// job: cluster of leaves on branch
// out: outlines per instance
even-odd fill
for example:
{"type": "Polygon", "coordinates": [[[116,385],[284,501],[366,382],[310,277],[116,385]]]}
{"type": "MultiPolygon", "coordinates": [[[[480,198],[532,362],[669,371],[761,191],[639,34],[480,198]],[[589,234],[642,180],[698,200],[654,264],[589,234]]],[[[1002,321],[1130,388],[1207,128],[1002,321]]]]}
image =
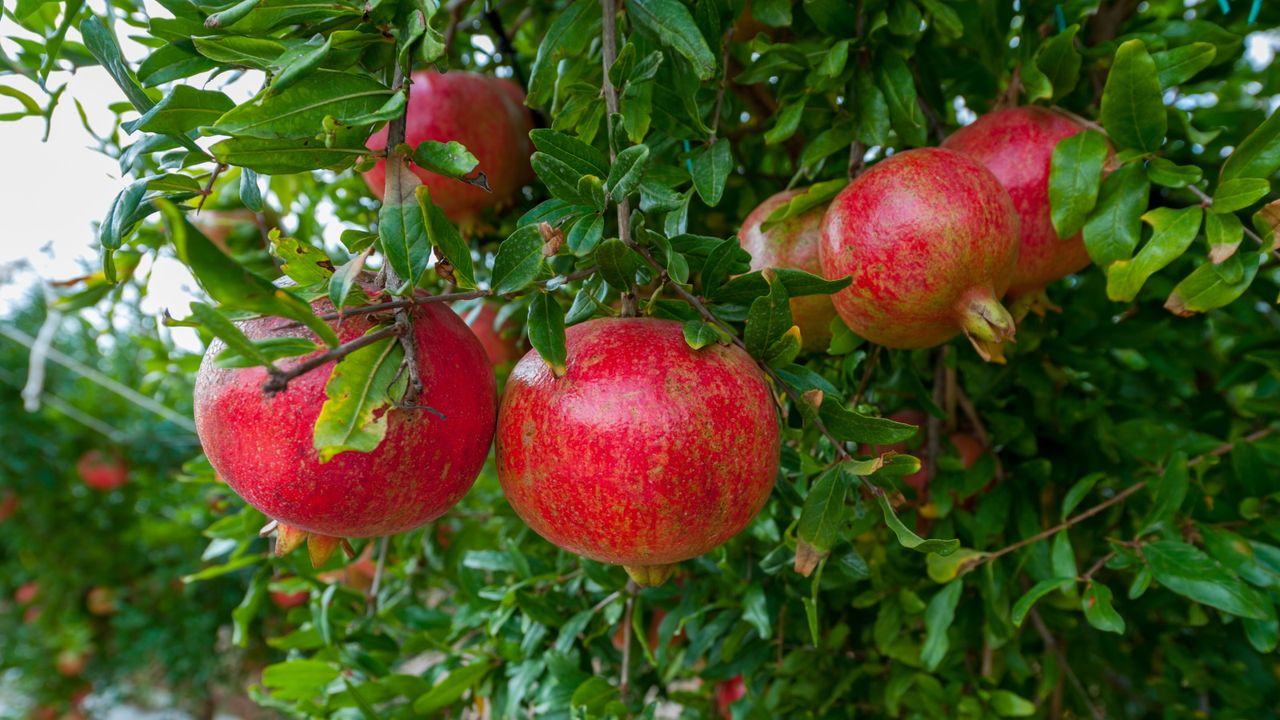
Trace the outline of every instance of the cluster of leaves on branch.
{"type": "MultiPolygon", "coordinates": [[[[325,579],[296,559],[269,560],[260,515],[247,508],[206,530],[219,552],[203,577],[235,574],[249,584],[234,621],[243,643],[257,630],[277,570],[312,591],[308,605],[287,611],[292,630],[269,641],[287,657],[266,669],[255,698],[295,716],[411,717],[462,705],[504,716],[652,715],[667,701],[694,715],[715,713],[715,685],[743,676],[748,696],[725,711],[736,717],[1143,715],[1256,717],[1280,704],[1275,668],[1280,561],[1280,438],[1270,433],[1280,397],[1271,176],[1280,168],[1280,119],[1267,113],[1280,76],[1244,59],[1245,38],[1280,22],[1277,9],[1223,14],[1217,3],[957,0],[654,0],[494,3],[416,1],[325,4],[245,0],[231,4],[165,1],[162,17],[125,3],[104,14],[80,3],[19,3],[13,14],[34,35],[8,65],[47,93],[48,106],[11,87],[25,114],[48,115],[60,92],[46,83],[52,70],[100,63],[130,102],[101,144],[131,177],[99,226],[106,279],[130,285],[137,256],[173,255],[189,267],[211,300],[180,320],[227,344],[220,363],[266,365],[328,346],[339,357],[334,379],[383,377],[382,353],[347,353],[307,301],[327,296],[337,308],[386,312],[413,303],[495,295],[516,308],[535,351],[556,371],[565,365],[564,327],[625,308],[682,322],[690,346],[739,342],[771,376],[785,423],[782,472],[771,502],[747,531],[723,548],[687,564],[678,582],[631,595],[621,570],[572,557],[540,540],[510,512],[488,470],[457,510],[433,527],[389,539],[379,585],[365,593],[325,579]],[[1031,103],[1063,107],[1096,127],[1056,146],[1050,182],[1054,226],[1064,238],[1081,230],[1094,267],[1048,289],[1062,313],[1024,319],[1007,366],[987,366],[959,342],[935,351],[873,349],[836,321],[827,353],[801,354],[788,299],[838,291],[848,283],[784,268],[752,273],[733,233],[753,206],[784,187],[809,187],[771,218],[774,223],[826,203],[864,166],[906,149],[935,144],[974,113],[1031,103]],[[518,77],[545,125],[531,134],[537,184],[464,235],[422,191],[379,205],[352,174],[379,159],[364,143],[375,129],[405,112],[408,69],[426,64],[518,77]],[[288,229],[215,242],[191,222],[200,203],[243,207],[288,229]],[[297,321],[298,339],[255,345],[231,321],[260,313],[297,321]],[[926,496],[901,482],[921,461],[870,450],[913,437],[932,480],[926,496]],[[966,469],[945,437],[958,429],[979,436],[987,452],[966,469]],[[153,51],[136,67],[125,61],[116,37],[133,33],[153,51]],[[929,413],[920,431],[884,417],[906,407],[929,413]],[[637,651],[611,638],[629,616],[637,651]],[[252,99],[234,98],[229,81],[254,83],[252,99]],[[316,226],[317,211],[333,216],[342,234],[316,226]],[[377,268],[402,281],[377,288],[377,268]]],[[[315,430],[321,454],[375,449],[403,384],[380,383],[375,392],[331,398],[315,430]]],[[[430,142],[385,152],[455,179],[485,171],[461,146],[430,142]]]]}

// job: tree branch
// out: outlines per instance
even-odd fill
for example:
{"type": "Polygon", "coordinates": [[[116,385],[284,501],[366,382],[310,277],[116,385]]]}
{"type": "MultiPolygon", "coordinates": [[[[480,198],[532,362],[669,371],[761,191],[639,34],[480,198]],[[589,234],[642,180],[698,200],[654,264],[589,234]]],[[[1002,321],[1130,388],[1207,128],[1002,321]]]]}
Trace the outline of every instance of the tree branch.
{"type": "Polygon", "coordinates": [[[1053,636],[1036,609],[1032,608],[1029,614],[1042,640],[1048,649],[1054,652],[1064,672],[1088,709],[1091,716],[1097,720],[1103,720],[1106,716],[1104,711],[1093,703],[1087,691],[1071,667],[1061,646],[1053,636]]]}
{"type": "MultiPolygon", "coordinates": [[[[619,96],[611,80],[609,72],[616,59],[617,48],[616,27],[617,15],[616,0],[601,0],[602,16],[602,65],[603,69],[602,92],[605,99],[610,160],[616,160],[616,150],[613,145],[614,131],[613,116],[620,112],[619,96]]],[[[624,197],[617,204],[617,219],[619,239],[630,248],[635,246],[630,230],[630,209],[629,198],[624,197]]]]}
{"type": "Polygon", "coordinates": [[[404,331],[399,324],[383,328],[314,356],[286,370],[268,368],[269,379],[263,386],[263,392],[269,397],[285,390],[289,382],[332,361],[341,359],[355,351],[373,344],[388,337],[401,336],[404,331]]]}

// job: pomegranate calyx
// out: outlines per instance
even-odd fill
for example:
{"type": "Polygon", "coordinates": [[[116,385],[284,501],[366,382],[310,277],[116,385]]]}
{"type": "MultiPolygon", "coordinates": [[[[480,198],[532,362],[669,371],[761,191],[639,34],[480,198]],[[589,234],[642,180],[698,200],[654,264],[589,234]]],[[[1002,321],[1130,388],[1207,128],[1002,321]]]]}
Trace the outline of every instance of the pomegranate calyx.
{"type": "Polygon", "coordinates": [[[308,533],[298,528],[286,525],[282,523],[277,523],[276,528],[276,538],[275,553],[277,557],[282,557],[288,554],[298,547],[307,539],[308,533]]]}
{"type": "Polygon", "coordinates": [[[1005,364],[1004,346],[1014,340],[1016,327],[1013,317],[998,300],[990,288],[975,288],[961,297],[956,309],[961,327],[975,349],[984,361],[1005,364]]]}
{"type": "Polygon", "coordinates": [[[627,565],[623,567],[629,576],[639,587],[653,587],[665,583],[674,573],[679,563],[639,566],[627,565]]]}
{"type": "Polygon", "coordinates": [[[335,537],[309,533],[308,538],[308,552],[313,567],[320,567],[326,563],[343,540],[335,537]]]}

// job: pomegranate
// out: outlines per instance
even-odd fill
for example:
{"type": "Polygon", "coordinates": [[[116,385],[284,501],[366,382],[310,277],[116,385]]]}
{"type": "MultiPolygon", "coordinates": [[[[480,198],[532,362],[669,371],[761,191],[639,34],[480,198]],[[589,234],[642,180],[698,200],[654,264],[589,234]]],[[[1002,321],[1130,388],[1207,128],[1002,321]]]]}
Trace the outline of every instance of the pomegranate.
{"type": "Polygon", "coordinates": [[[11,491],[5,491],[0,494],[0,522],[3,522],[11,518],[17,511],[19,504],[19,500],[17,494],[11,491]]]}
{"type": "Polygon", "coordinates": [[[463,313],[463,317],[482,345],[492,364],[495,368],[508,366],[519,360],[525,351],[525,343],[521,337],[519,331],[509,317],[499,325],[497,321],[497,309],[492,303],[482,303],[463,313]]]}
{"type": "MultiPolygon", "coordinates": [[[[752,256],[751,270],[760,270],[768,267],[796,269],[818,275],[822,274],[819,258],[819,250],[825,206],[818,207],[774,225],[766,233],[760,227],[773,211],[789,202],[791,198],[805,191],[801,189],[781,192],[768,198],[748,215],[739,233],[741,244],[752,256]]],[[[825,295],[794,297],[790,302],[794,322],[800,328],[803,348],[809,351],[824,351],[829,346],[831,338],[830,324],[836,313],[830,297],[825,295]]]]}
{"type": "Polygon", "coordinates": [[[40,594],[40,587],[37,581],[29,581],[21,585],[15,590],[14,597],[15,602],[21,605],[27,605],[34,601],[40,594]]]}
{"type": "Polygon", "coordinates": [[[1049,179],[1051,158],[1057,142],[1085,130],[1079,123],[1063,114],[1040,107],[1016,107],[988,113],[948,137],[942,147],[966,154],[986,166],[1008,192],[1020,220],[1020,247],[1017,264],[1009,290],[1011,298],[1040,293],[1047,284],[1086,267],[1090,262],[1080,232],[1070,239],[1059,239],[1052,224],[1049,197],[1049,179]]]}
{"type": "Polygon", "coordinates": [[[728,680],[717,683],[715,689],[717,707],[720,717],[726,720],[732,720],[732,704],[747,696],[747,689],[742,675],[738,675],[728,680]]]}
{"type": "Polygon", "coordinates": [[[128,478],[128,466],[124,459],[117,453],[107,453],[97,450],[92,450],[83,454],[77,463],[76,469],[84,484],[95,490],[108,491],[116,489],[124,485],[128,478]]]}
{"type": "MultiPolygon", "coordinates": [[[[453,222],[472,226],[484,210],[511,202],[520,186],[533,177],[529,161],[532,147],[528,135],[533,126],[530,113],[523,105],[523,93],[509,81],[499,81],[481,74],[457,71],[444,73],[424,69],[413,74],[406,120],[406,142],[414,147],[427,140],[443,142],[459,141],[479,160],[478,170],[484,172],[492,191],[415,167],[414,171],[430,191],[432,200],[453,222]]],[[[363,176],[371,189],[381,199],[384,191],[386,168],[383,160],[363,176]]],[[[385,128],[369,138],[368,148],[380,150],[385,147],[388,132],[385,128]]]]}
{"type": "Polygon", "coordinates": [[[833,201],[824,218],[819,260],[828,279],[852,275],[852,284],[832,297],[837,311],[851,329],[868,340],[891,348],[920,348],[937,346],[963,331],[984,360],[1004,362],[1002,345],[1014,337],[1014,321],[998,299],[1008,289],[1017,257],[1018,219],[1008,195],[990,172],[973,159],[950,150],[923,148],[902,152],[885,159],[854,180],[833,201]]]}
{"type": "MultiPolygon", "coordinates": [[[[924,430],[928,417],[922,410],[910,408],[891,413],[889,419],[918,426],[922,429],[910,441],[881,446],[863,446],[860,450],[865,454],[880,454],[891,451],[908,454],[918,454],[925,442],[924,430]]],[[[956,432],[948,435],[948,441],[957,453],[965,469],[971,468],[986,451],[980,441],[970,433],[956,432]]],[[[902,477],[902,481],[919,493],[923,493],[932,479],[929,469],[922,464],[921,469],[914,473],[902,477]]]]}
{"type": "Polygon", "coordinates": [[[963,432],[957,432],[949,435],[948,440],[957,453],[964,468],[969,469],[977,462],[986,451],[979,439],[971,434],[963,432]]]}
{"type": "Polygon", "coordinates": [[[744,528],[767,501],[779,468],[780,430],[769,387],[753,360],[738,347],[714,345],[695,351],[686,344],[679,322],[647,318],[596,319],[568,328],[566,373],[558,379],[536,352],[530,352],[514,368],[506,386],[497,431],[497,472],[509,503],[534,530],[554,544],[597,561],[624,565],[635,581],[643,585],[663,583],[677,563],[714,549],[744,528]]]}
{"type": "MultiPolygon", "coordinates": [[[[430,409],[388,409],[385,438],[373,452],[346,451],[322,463],[313,444],[313,431],[325,399],[333,361],[291,381],[286,390],[268,398],[261,391],[268,372],[262,367],[230,369],[216,368],[213,359],[223,348],[220,342],[210,346],[195,383],[195,418],[198,435],[211,464],[224,481],[247,502],[280,523],[277,550],[286,552],[310,536],[313,554],[319,541],[324,558],[336,543],[335,538],[385,535],[418,527],[440,516],[467,492],[484,462],[492,436],[496,407],[495,381],[480,343],[453,311],[440,304],[423,304],[414,310],[415,345],[423,391],[420,401],[430,409]]],[[[257,318],[239,325],[252,340],[299,335],[306,332],[279,318],[257,318]]],[[[338,330],[341,341],[352,341],[371,328],[367,315],[347,317],[338,330]]],[[[331,310],[326,300],[314,304],[318,313],[331,310]]],[[[298,358],[277,363],[284,368],[308,358],[298,358]]]]}
{"type": "Polygon", "coordinates": [[[117,600],[115,592],[111,588],[96,586],[89,590],[86,597],[86,606],[90,613],[97,616],[108,616],[114,614],[117,609],[117,600]]]}
{"type": "Polygon", "coordinates": [[[74,677],[78,676],[83,672],[88,659],[85,653],[75,650],[67,649],[59,652],[55,660],[55,664],[57,672],[65,677],[74,677]]]}

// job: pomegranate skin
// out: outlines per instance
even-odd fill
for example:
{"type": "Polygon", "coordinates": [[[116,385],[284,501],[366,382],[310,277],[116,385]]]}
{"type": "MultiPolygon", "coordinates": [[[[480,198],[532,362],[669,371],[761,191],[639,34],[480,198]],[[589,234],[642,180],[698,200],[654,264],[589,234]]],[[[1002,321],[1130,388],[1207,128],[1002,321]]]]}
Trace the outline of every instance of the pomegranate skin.
{"type": "Polygon", "coordinates": [[[684,342],[681,324],[666,319],[596,319],[567,329],[567,373],[557,379],[536,352],[529,352],[514,369],[506,385],[497,430],[497,471],[509,503],[536,532],[560,547],[595,560],[635,568],[666,566],[703,554],[740,532],[766,503],[778,473],[780,442],[779,426],[768,385],[750,357],[737,347],[714,345],[695,351],[684,342]]]}
{"type": "MultiPolygon", "coordinates": [[[[800,189],[777,193],[764,201],[748,215],[739,233],[741,245],[752,256],[751,271],[761,270],[767,267],[795,269],[817,275],[823,274],[819,259],[819,250],[825,206],[818,207],[774,225],[766,232],[761,230],[761,226],[773,211],[805,191],[800,189]]],[[[810,352],[827,350],[831,339],[830,324],[836,313],[830,297],[823,294],[793,298],[790,302],[794,322],[800,328],[803,348],[810,352]]]]}
{"type": "Polygon", "coordinates": [[[1060,113],[1042,107],[1016,107],[989,113],[951,135],[942,143],[942,147],[969,155],[987,167],[1008,192],[1020,220],[1020,252],[1008,295],[1016,297],[1042,290],[1047,284],[1087,267],[1090,261],[1080,232],[1070,239],[1059,239],[1052,224],[1049,194],[1049,179],[1052,154],[1057,143],[1084,130],[1080,124],[1060,113]]]}
{"type": "MultiPolygon", "coordinates": [[[[413,147],[427,140],[461,142],[479,160],[478,170],[485,174],[493,192],[413,166],[413,171],[429,189],[433,201],[453,222],[471,225],[485,209],[510,203],[520,187],[534,176],[529,161],[532,148],[528,135],[533,126],[529,111],[522,104],[522,92],[508,80],[503,85],[493,78],[476,73],[455,71],[443,73],[431,70],[414,72],[407,111],[406,142],[413,147]]],[[[383,199],[387,166],[383,159],[363,176],[376,197],[383,199]]],[[[369,139],[367,148],[382,150],[386,146],[387,129],[383,128],[369,139]]]]}
{"type": "MultiPolygon", "coordinates": [[[[261,391],[268,374],[263,367],[218,369],[212,360],[223,347],[219,342],[211,345],[198,374],[195,392],[195,419],[199,437],[212,466],[228,485],[251,505],[285,525],[318,534],[339,537],[371,537],[413,529],[442,515],[468,491],[482,466],[491,441],[496,411],[496,384],[483,348],[459,317],[445,305],[435,303],[418,306],[414,316],[415,342],[424,389],[420,401],[432,410],[389,410],[387,432],[381,445],[371,453],[346,451],[321,464],[313,443],[314,426],[326,399],[325,390],[334,362],[293,379],[286,390],[268,399],[261,391]]],[[[308,335],[285,320],[263,317],[239,324],[250,339],[308,335]]],[[[346,317],[338,333],[345,343],[364,334],[371,326],[366,315],[346,317]]],[[[278,363],[284,369],[307,358],[295,358],[278,363]]],[[[314,304],[318,313],[331,309],[326,300],[314,304]]]]}
{"type": "Polygon", "coordinates": [[[1011,281],[1018,250],[1018,220],[1009,197],[994,176],[978,162],[959,153],[934,147],[904,151],[885,159],[851,182],[832,202],[824,218],[820,257],[823,273],[830,279],[852,276],[852,284],[832,297],[838,313],[852,330],[868,340],[892,348],[922,348],[940,345],[963,331],[986,360],[1003,361],[999,347],[1014,334],[1013,319],[998,301],[1011,281]]]}

